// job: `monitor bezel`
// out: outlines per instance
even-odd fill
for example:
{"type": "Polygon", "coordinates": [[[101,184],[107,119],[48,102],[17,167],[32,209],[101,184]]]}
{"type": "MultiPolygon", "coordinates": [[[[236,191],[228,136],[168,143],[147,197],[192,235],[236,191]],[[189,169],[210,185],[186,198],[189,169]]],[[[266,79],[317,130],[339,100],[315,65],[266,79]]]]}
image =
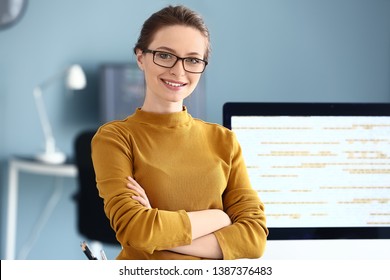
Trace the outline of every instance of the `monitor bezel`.
{"type": "MultiPolygon", "coordinates": [[[[358,116],[390,116],[390,103],[330,103],[286,102],[228,102],[223,105],[223,126],[231,130],[231,118],[234,116],[358,116]]],[[[277,227],[273,228],[269,228],[269,233],[268,240],[292,240],[333,239],[390,239],[390,227],[310,227],[303,228],[299,227],[295,228],[283,228],[277,227]]]]}

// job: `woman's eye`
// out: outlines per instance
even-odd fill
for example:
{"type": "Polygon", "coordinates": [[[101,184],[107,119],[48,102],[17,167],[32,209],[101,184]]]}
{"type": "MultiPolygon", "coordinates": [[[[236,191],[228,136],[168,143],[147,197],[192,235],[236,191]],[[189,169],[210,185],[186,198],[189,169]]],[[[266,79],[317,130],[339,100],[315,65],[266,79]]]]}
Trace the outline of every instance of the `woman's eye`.
{"type": "Polygon", "coordinates": [[[186,61],[191,64],[197,64],[201,63],[201,60],[196,58],[187,58],[186,61]]]}
{"type": "Polygon", "coordinates": [[[161,59],[172,59],[172,55],[168,53],[158,53],[158,57],[161,59]]]}

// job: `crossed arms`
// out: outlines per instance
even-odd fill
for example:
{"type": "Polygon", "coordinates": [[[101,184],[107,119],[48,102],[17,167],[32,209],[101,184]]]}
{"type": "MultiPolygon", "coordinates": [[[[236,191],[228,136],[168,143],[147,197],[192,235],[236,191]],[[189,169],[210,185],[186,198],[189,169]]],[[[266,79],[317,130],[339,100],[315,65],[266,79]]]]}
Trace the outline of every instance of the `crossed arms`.
{"type": "MultiPolygon", "coordinates": [[[[223,259],[222,251],[216,238],[213,232],[218,230],[231,224],[231,221],[227,214],[221,210],[217,209],[210,209],[206,210],[191,212],[187,212],[191,224],[192,234],[192,243],[189,245],[180,246],[172,248],[169,250],[178,253],[213,259],[223,259]]],[[[145,207],[151,209],[152,207],[145,191],[130,175],[128,178],[129,182],[127,185],[128,188],[133,190],[138,194],[131,197],[140,203],[145,207]]]]}

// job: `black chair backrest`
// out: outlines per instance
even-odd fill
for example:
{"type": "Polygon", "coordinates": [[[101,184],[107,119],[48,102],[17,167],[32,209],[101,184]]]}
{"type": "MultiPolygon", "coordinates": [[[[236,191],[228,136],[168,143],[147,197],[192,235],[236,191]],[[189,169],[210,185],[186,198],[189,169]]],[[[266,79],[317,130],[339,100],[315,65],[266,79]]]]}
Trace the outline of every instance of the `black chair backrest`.
{"type": "Polygon", "coordinates": [[[103,210],[103,201],[101,197],[99,197],[96,182],[95,174],[91,157],[91,141],[96,131],[97,130],[89,130],[81,133],[77,136],[74,143],[75,155],[75,162],[78,169],[78,181],[79,189],[76,197],[78,214],[78,229],[80,233],[88,239],[110,244],[119,244],[115,236],[115,232],[111,227],[108,219],[103,210]]]}

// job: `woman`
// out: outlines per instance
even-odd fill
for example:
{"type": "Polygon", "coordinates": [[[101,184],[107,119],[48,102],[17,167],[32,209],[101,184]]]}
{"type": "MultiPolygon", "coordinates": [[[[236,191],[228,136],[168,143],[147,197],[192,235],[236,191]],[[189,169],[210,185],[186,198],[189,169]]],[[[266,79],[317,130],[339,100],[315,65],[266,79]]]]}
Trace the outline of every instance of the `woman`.
{"type": "Polygon", "coordinates": [[[134,50],[139,68],[144,72],[146,85],[145,99],[142,107],[137,109],[135,113],[122,121],[114,121],[100,127],[92,141],[92,155],[99,193],[104,201],[104,208],[123,250],[116,259],[220,259],[259,258],[263,253],[268,232],[262,205],[256,193],[251,187],[239,145],[233,133],[220,125],[208,123],[192,118],[182,101],[192,93],[206,67],[210,50],[209,33],[200,15],[182,6],[168,6],[152,15],[144,24],[134,50]]]}

